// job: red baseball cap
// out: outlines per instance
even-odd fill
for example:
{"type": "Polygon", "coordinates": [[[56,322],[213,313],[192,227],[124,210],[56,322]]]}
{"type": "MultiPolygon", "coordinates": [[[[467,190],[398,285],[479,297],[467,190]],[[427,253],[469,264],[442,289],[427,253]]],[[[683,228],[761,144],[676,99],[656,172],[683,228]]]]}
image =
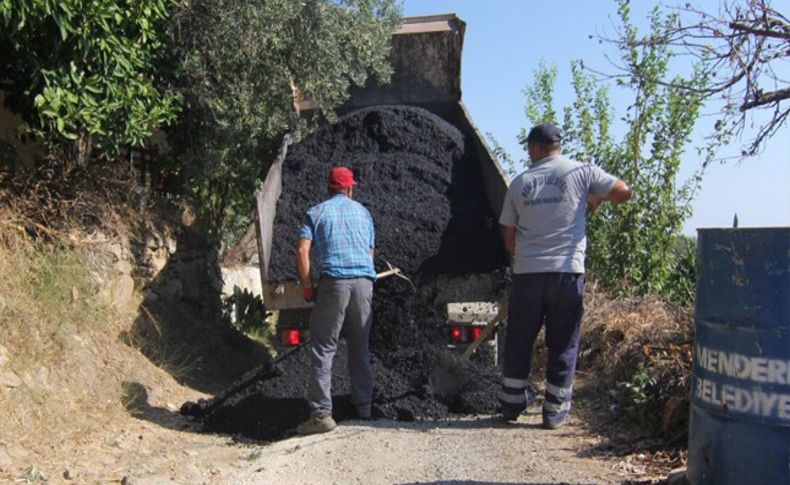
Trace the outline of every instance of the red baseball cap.
{"type": "Polygon", "coordinates": [[[352,171],[345,167],[339,166],[341,167],[336,167],[331,170],[328,179],[328,187],[333,190],[344,189],[351,187],[357,184],[352,171]]]}

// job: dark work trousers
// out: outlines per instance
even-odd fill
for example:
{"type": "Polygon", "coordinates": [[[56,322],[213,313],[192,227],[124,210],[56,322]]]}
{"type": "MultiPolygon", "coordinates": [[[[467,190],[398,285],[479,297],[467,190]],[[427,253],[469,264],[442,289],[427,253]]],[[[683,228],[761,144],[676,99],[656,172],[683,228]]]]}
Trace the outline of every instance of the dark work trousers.
{"type": "Polygon", "coordinates": [[[527,390],[534,344],[541,327],[545,323],[546,345],[548,349],[548,359],[546,375],[546,390],[543,411],[544,420],[552,421],[565,418],[570,410],[575,369],[578,352],[581,320],[583,313],[583,297],[585,278],[583,274],[569,273],[528,273],[513,275],[510,295],[505,350],[502,388],[498,397],[503,415],[513,418],[526,408],[528,399],[527,390]]]}
{"type": "Polygon", "coordinates": [[[332,414],[331,384],[333,360],[336,352],[341,329],[345,328],[345,336],[348,346],[348,367],[351,384],[352,402],[358,409],[371,406],[373,380],[369,349],[369,338],[372,322],[371,306],[373,287],[373,281],[367,278],[341,279],[322,277],[317,291],[316,302],[309,319],[310,340],[309,351],[313,367],[307,391],[307,398],[311,411],[315,415],[322,416],[332,414]]]}

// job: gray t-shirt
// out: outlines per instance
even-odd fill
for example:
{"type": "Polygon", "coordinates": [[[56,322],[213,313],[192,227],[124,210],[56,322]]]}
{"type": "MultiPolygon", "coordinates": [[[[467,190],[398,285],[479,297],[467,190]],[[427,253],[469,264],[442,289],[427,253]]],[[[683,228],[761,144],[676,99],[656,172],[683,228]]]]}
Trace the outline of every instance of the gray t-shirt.
{"type": "Polygon", "coordinates": [[[586,246],[586,204],[589,193],[603,198],[608,196],[618,179],[595,165],[575,161],[559,155],[543,158],[512,181],[506,196],[499,221],[504,226],[516,227],[515,253],[513,265],[513,273],[563,272],[568,273],[584,273],[584,262],[586,246]]]}

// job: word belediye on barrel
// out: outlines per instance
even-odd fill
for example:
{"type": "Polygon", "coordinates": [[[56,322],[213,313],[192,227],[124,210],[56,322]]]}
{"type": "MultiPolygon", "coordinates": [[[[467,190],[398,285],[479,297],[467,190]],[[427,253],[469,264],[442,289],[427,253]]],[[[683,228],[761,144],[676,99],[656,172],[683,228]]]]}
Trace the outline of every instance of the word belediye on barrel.
{"type": "Polygon", "coordinates": [[[695,318],[695,354],[692,375],[688,465],[688,477],[691,483],[739,484],[744,483],[790,483],[790,228],[760,229],[700,229],[698,238],[699,272],[695,318]]]}

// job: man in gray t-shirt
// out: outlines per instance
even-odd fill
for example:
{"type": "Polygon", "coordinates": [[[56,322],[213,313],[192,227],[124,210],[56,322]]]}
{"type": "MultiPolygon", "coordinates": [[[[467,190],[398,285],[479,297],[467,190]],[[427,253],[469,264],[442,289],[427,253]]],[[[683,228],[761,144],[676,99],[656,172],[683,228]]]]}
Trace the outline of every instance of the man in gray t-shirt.
{"type": "Polygon", "coordinates": [[[534,343],[540,329],[545,321],[548,353],[543,421],[544,428],[555,429],[563,424],[570,409],[583,306],[586,235],[586,215],[604,201],[619,203],[629,200],[634,194],[625,183],[594,165],[565,158],[560,153],[561,138],[558,129],[549,123],[533,127],[527,138],[527,150],[533,166],[513,180],[505,198],[499,222],[502,226],[504,242],[513,259],[513,274],[509,305],[507,338],[505,347],[502,389],[498,395],[503,417],[514,421],[527,405],[527,386],[534,343]]]}

